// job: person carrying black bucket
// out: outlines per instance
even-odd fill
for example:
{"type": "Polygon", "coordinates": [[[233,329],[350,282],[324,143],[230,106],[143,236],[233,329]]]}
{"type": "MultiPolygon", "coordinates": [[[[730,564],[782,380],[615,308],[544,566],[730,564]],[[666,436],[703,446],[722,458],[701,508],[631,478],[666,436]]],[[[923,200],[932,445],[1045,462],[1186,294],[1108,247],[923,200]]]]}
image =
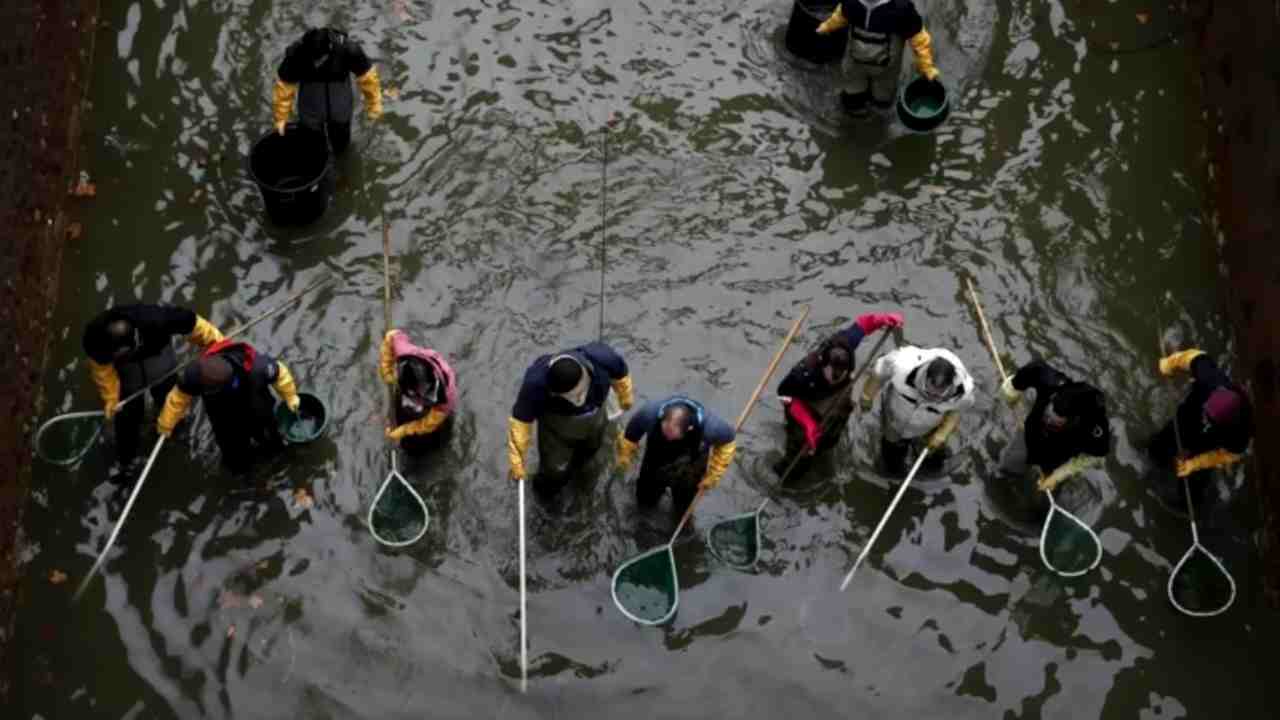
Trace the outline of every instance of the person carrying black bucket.
{"type": "Polygon", "coordinates": [[[380,348],[379,374],[383,382],[396,387],[395,426],[386,428],[386,437],[395,442],[409,455],[419,455],[436,445],[448,428],[457,399],[456,377],[453,369],[441,354],[433,350],[413,345],[402,331],[393,328],[385,335],[380,348]]]}
{"type": "Polygon", "coordinates": [[[376,121],[382,114],[382,93],[377,69],[360,46],[343,32],[330,28],[311,28],[306,31],[301,40],[289,46],[284,59],[279,66],[273,94],[273,123],[277,133],[283,134],[296,96],[299,116],[304,126],[325,132],[335,154],[341,154],[349,146],[354,103],[349,75],[354,76],[364,98],[366,112],[370,121],[376,121]]]}
{"type": "Polygon", "coordinates": [[[882,424],[881,453],[886,472],[893,475],[904,475],[907,468],[907,455],[919,440],[931,451],[925,464],[935,469],[941,467],[944,456],[941,450],[958,423],[959,414],[973,405],[974,383],[961,361],[949,350],[939,348],[925,349],[912,346],[904,346],[879,358],[872,367],[863,386],[861,404],[863,412],[870,411],[876,396],[882,394],[881,411],[882,424]]]}
{"type": "Polygon", "coordinates": [[[638,450],[640,441],[647,438],[645,451],[636,485],[637,504],[643,508],[654,507],[667,488],[671,488],[673,516],[682,516],[699,489],[710,490],[716,487],[729,467],[736,451],[734,427],[704,408],[703,404],[676,394],[663,400],[647,402],[632,416],[620,438],[616,466],[619,471],[626,471],[638,450]]]}
{"type": "MultiPolygon", "coordinates": [[[[122,473],[136,458],[144,411],[144,397],[138,397],[116,411],[119,401],[171,372],[178,365],[170,340],[175,336],[183,337],[198,348],[205,348],[223,339],[221,331],[192,310],[166,305],[134,304],[110,308],[97,316],[85,327],[82,343],[89,360],[89,370],[103,403],[106,419],[114,423],[117,463],[122,473]]],[[[157,406],[163,401],[176,380],[171,377],[150,389],[157,406]]]]}
{"type": "Polygon", "coordinates": [[[542,355],[526,371],[509,419],[507,445],[511,479],[520,482],[526,478],[524,458],[531,439],[533,422],[538,422],[539,471],[534,480],[534,489],[544,498],[553,497],[564,487],[573,471],[590,460],[602,444],[608,420],[606,400],[611,387],[624,411],[633,405],[633,387],[626,362],[613,348],[601,342],[594,342],[554,355],[542,355]]]}
{"type": "Polygon", "coordinates": [[[243,342],[222,340],[206,348],[199,359],[184,370],[176,384],[169,392],[157,423],[158,434],[168,437],[186,414],[195,398],[202,399],[225,465],[233,474],[242,475],[248,471],[253,461],[252,452],[255,445],[262,451],[275,451],[284,445],[274,415],[274,400],[268,388],[273,388],[288,408],[296,414],[300,401],[293,376],[285,364],[243,342]]]}
{"type": "MultiPolygon", "coordinates": [[[[1210,490],[1208,470],[1240,462],[1248,448],[1253,434],[1252,406],[1243,389],[1234,383],[1209,355],[1195,348],[1176,352],[1160,359],[1158,369],[1162,376],[1171,377],[1180,372],[1188,372],[1193,380],[1189,394],[1178,406],[1176,414],[1149,442],[1148,453],[1157,466],[1166,470],[1172,469],[1178,478],[1189,478],[1193,501],[1200,505],[1210,490]]],[[[1163,499],[1176,508],[1185,508],[1186,500],[1178,483],[1158,487],[1163,499]]]]}
{"type": "Polygon", "coordinates": [[[814,456],[835,446],[842,435],[853,408],[850,384],[854,367],[854,352],[865,336],[880,329],[894,329],[903,327],[903,316],[897,313],[870,313],[859,316],[849,327],[834,334],[796,365],[780,383],[777,392],[784,404],[787,430],[785,456],[772,468],[780,476],[795,462],[787,481],[803,476],[814,456]]]}
{"type": "Polygon", "coordinates": [[[884,109],[892,106],[897,94],[900,63],[904,44],[911,45],[918,71],[930,81],[936,81],[940,74],[934,63],[930,35],[924,27],[923,20],[911,0],[849,0],[837,6],[830,16],[818,27],[817,33],[824,34],[848,28],[848,41],[840,79],[840,101],[846,112],[857,115],[865,113],[869,102],[884,109]]]}
{"type": "MultiPolygon", "coordinates": [[[[1052,491],[1065,480],[1103,462],[1109,453],[1111,437],[1105,397],[1101,390],[1086,382],[1074,381],[1042,360],[1033,360],[1002,382],[1001,394],[1010,405],[1017,403],[1028,389],[1035,391],[1034,402],[1021,431],[1004,451],[1000,461],[1000,474],[1014,482],[1025,481],[1030,467],[1037,467],[1036,491],[1052,491]]],[[[1041,492],[1034,492],[1037,498],[1043,497],[1041,492]]]]}

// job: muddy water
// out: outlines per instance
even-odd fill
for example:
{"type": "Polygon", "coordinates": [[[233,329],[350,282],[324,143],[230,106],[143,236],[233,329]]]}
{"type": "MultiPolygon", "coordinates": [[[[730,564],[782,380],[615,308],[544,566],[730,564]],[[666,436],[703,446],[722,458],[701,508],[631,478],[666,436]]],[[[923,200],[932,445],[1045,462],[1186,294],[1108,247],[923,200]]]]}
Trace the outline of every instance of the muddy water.
{"type": "Polygon", "coordinates": [[[328,272],[341,281],[248,335],[289,362],[304,389],[323,395],[334,415],[326,438],[262,464],[247,487],[224,475],[205,420],[165,447],[103,576],[77,607],[67,602],[124,503],[125,491],[107,480],[105,446],[71,472],[40,467],[29,523],[31,580],[22,618],[21,717],[781,717],[1263,717],[1270,697],[1262,649],[1277,623],[1261,606],[1252,539],[1254,509],[1242,474],[1225,478],[1203,537],[1234,571],[1242,591],[1234,609],[1212,621],[1179,617],[1164,600],[1167,573],[1190,539],[1186,524],[1156,503],[1138,445],[1170,408],[1172,389],[1153,378],[1157,336],[1228,352],[1212,265],[1200,242],[1198,160],[1177,17],[1155,7],[1143,23],[1124,4],[933,2],[923,4],[955,106],[949,123],[930,136],[840,118],[827,72],[787,58],[780,45],[788,3],[505,3],[498,4],[196,2],[107,4],[85,143],[97,197],[84,211],[85,238],[68,253],[46,390],[55,411],[96,407],[78,343],[83,323],[112,302],[164,300],[193,306],[227,329],[328,272]],[[699,527],[772,497],[759,573],[729,571],[695,541],[676,548],[682,587],[679,614],[668,627],[638,628],[611,607],[608,579],[619,562],[665,537],[667,518],[636,514],[629,481],[591,476],[567,504],[530,510],[530,693],[519,696],[515,495],[505,478],[504,423],[523,366],[540,352],[598,335],[603,151],[608,150],[606,339],[627,355],[642,399],[682,390],[733,419],[801,304],[813,306],[804,347],[865,309],[902,310],[909,343],[954,347],[985,392],[954,438],[948,469],[911,489],[848,593],[835,590],[897,485],[875,471],[876,419],[857,416],[836,457],[799,491],[779,492],[767,467],[778,458],[783,415],[771,397],[746,424],[734,469],[698,509],[699,527]],[[1014,420],[991,396],[997,377],[963,293],[965,278],[978,284],[997,340],[1018,363],[1041,355],[1109,392],[1117,444],[1111,462],[1074,491],[1106,547],[1101,569],[1076,580],[1055,579],[1038,564],[1037,526],[991,477],[1014,420]],[[376,58],[389,91],[382,123],[358,122],[330,213],[305,233],[270,228],[243,165],[250,143],[267,129],[272,69],[304,22],[344,25],[376,58]],[[362,522],[387,465],[379,424],[383,391],[372,369],[382,328],[380,221],[387,218],[397,259],[396,324],[453,359],[463,388],[458,422],[447,450],[406,470],[435,513],[428,536],[405,551],[380,550],[362,522]]]}

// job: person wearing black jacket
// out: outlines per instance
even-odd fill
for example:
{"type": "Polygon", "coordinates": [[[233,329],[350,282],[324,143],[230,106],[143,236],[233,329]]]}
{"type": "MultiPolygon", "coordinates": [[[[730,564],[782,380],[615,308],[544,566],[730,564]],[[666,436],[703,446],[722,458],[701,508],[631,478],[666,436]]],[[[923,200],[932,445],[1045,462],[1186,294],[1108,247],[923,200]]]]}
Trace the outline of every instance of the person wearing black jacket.
{"type": "Polygon", "coordinates": [[[1253,435],[1252,407],[1246,394],[1209,356],[1199,349],[1190,349],[1174,353],[1161,359],[1158,368],[1161,375],[1171,377],[1178,372],[1188,372],[1193,380],[1190,392],[1177,408],[1175,416],[1152,438],[1147,452],[1158,467],[1174,470],[1178,478],[1191,477],[1193,495],[1202,496],[1207,490],[1208,470],[1233,464],[1242,460],[1253,435]]]}
{"type": "Polygon", "coordinates": [[[371,122],[376,120],[382,115],[382,96],[379,76],[376,68],[359,44],[343,32],[330,28],[310,28],[300,40],[289,46],[279,68],[273,92],[273,124],[278,133],[283,134],[296,96],[300,121],[306,127],[326,133],[335,154],[342,154],[349,144],[354,103],[350,76],[355,77],[365,101],[366,112],[371,122]]]}
{"type": "MultiPolygon", "coordinates": [[[[89,359],[88,368],[102,400],[106,419],[113,422],[117,460],[123,469],[136,458],[144,410],[145,398],[139,397],[116,409],[121,399],[160,379],[175,368],[177,363],[171,342],[174,336],[184,337],[196,348],[205,348],[223,339],[222,332],[192,310],[167,305],[133,304],[110,308],[96,316],[86,327],[82,339],[83,348],[89,359]]],[[[176,379],[169,377],[152,388],[150,392],[157,404],[162,403],[176,379]]]]}
{"type": "Polygon", "coordinates": [[[1035,360],[1022,367],[1002,385],[1002,395],[1011,404],[1016,403],[1028,389],[1035,389],[1034,403],[1025,421],[1022,432],[1006,449],[1001,459],[1001,473],[1021,479],[1032,465],[1038,469],[1037,490],[1052,490],[1066,479],[1102,462],[1109,453],[1111,436],[1104,393],[1092,385],[1071,379],[1042,360],[1035,360]]]}
{"type": "Polygon", "coordinates": [[[777,391],[784,404],[787,427],[786,456],[774,466],[775,473],[782,475],[798,455],[804,454],[804,459],[797,461],[790,478],[800,477],[806,472],[813,456],[836,445],[852,411],[850,380],[854,364],[854,353],[864,336],[883,328],[902,328],[903,317],[896,313],[872,313],[860,316],[849,327],[834,334],[793,368],[779,384],[777,391]]]}

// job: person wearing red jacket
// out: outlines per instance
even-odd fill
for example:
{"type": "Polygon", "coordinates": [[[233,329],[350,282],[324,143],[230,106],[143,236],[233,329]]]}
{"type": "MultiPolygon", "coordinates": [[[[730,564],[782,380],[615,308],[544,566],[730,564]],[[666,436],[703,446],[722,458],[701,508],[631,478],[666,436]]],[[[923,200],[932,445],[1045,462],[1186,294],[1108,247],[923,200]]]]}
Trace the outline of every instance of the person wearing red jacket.
{"type": "Polygon", "coordinates": [[[856,348],[866,335],[884,328],[894,329],[903,327],[903,316],[897,313],[872,313],[859,316],[849,327],[834,334],[794,367],[780,383],[777,391],[786,409],[787,434],[786,455],[773,469],[781,476],[797,455],[804,455],[787,479],[799,478],[806,472],[814,455],[835,446],[842,435],[853,407],[850,384],[856,348]]]}

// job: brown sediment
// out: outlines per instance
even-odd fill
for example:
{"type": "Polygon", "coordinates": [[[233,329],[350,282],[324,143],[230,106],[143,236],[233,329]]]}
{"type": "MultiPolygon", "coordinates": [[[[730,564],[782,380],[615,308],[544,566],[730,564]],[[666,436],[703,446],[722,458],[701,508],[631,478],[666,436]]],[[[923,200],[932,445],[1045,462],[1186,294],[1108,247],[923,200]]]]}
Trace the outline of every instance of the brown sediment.
{"type": "Polygon", "coordinates": [[[1237,349],[1236,376],[1248,383],[1255,406],[1256,434],[1248,466],[1262,513],[1263,531],[1261,539],[1266,595],[1273,606],[1280,606],[1280,248],[1277,244],[1280,215],[1280,67],[1275,58],[1280,35],[1280,6],[1273,0],[1242,0],[1230,3],[1194,0],[1189,3],[1198,31],[1194,45],[1198,63],[1197,85],[1200,92],[1208,146],[1209,227],[1223,265],[1226,311],[1234,327],[1237,349]]]}
{"type": "Polygon", "coordinates": [[[67,218],[68,204],[80,201],[68,196],[80,169],[77,165],[81,113],[91,65],[98,0],[11,0],[0,4],[0,85],[6,89],[0,107],[0,232],[5,246],[0,256],[0,327],[4,328],[5,347],[0,357],[0,491],[0,707],[11,707],[18,650],[13,645],[15,612],[20,603],[22,520],[31,482],[31,438],[40,402],[39,391],[45,364],[49,325],[57,295],[63,246],[79,236],[79,226],[67,218]]]}

